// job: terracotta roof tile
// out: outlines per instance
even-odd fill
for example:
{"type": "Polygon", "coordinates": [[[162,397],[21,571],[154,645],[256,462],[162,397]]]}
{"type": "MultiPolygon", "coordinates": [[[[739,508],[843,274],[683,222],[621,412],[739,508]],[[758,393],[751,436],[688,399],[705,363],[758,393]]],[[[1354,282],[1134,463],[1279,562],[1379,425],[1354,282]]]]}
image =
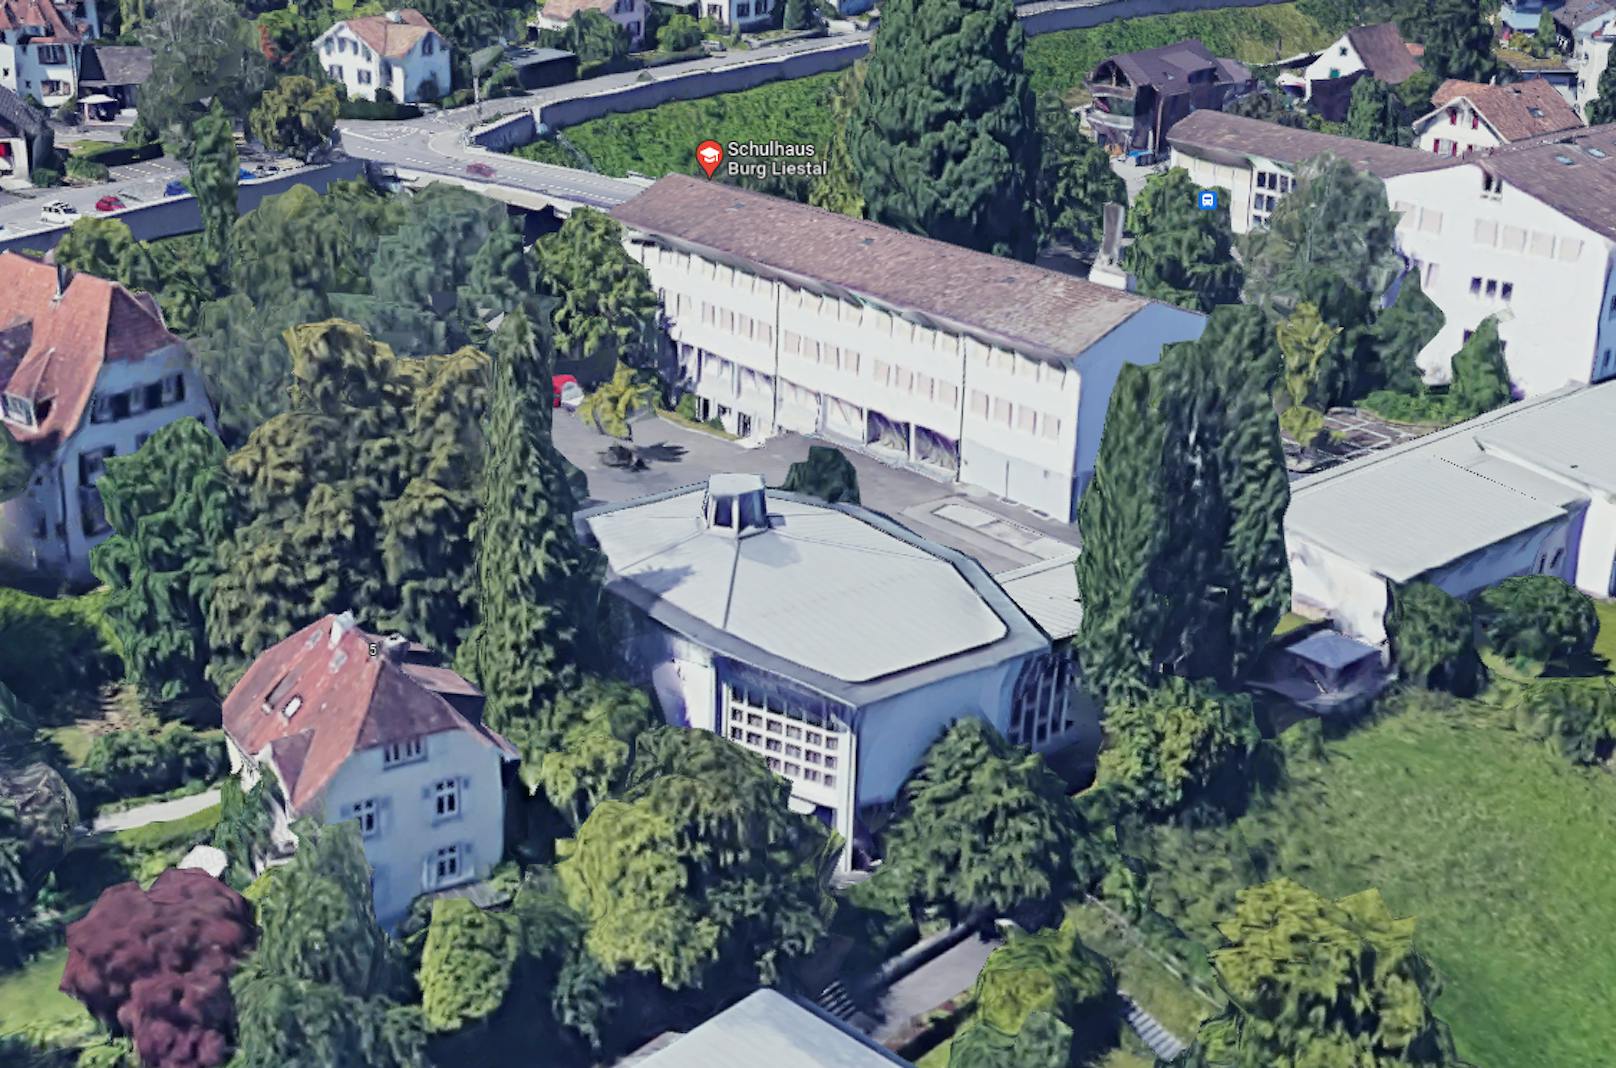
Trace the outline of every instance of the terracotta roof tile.
{"type": "Polygon", "coordinates": [[[1174,125],[1167,138],[1174,148],[1200,156],[1218,156],[1222,162],[1241,162],[1254,155],[1292,166],[1325,153],[1342,158],[1357,169],[1383,178],[1414,171],[1439,169],[1452,163],[1451,159],[1416,150],[1301,129],[1210,110],[1193,112],[1174,125]]]}
{"type": "Polygon", "coordinates": [[[546,0],[541,11],[543,16],[561,21],[568,21],[574,15],[583,10],[591,9],[606,13],[612,10],[615,0],[546,0]]]}
{"type": "Polygon", "coordinates": [[[1433,95],[1432,102],[1439,110],[1459,98],[1467,100],[1503,141],[1509,142],[1582,127],[1583,123],[1572,108],[1552,85],[1542,79],[1531,79],[1506,85],[1485,84],[1449,79],[1441,84],[1433,95]]]}
{"type": "Polygon", "coordinates": [[[740,263],[756,272],[920,314],[944,328],[1044,359],[1079,355],[1151,302],[1142,297],[1013,260],[982,253],[787,200],[685,175],[667,175],[611,212],[628,230],[646,233],[701,254],[740,263]]]}
{"type": "Polygon", "coordinates": [[[1357,27],[1347,32],[1346,36],[1372,76],[1385,83],[1393,85],[1399,84],[1420,70],[1420,66],[1394,23],[1387,22],[1371,26],[1357,27]]]}
{"type": "Polygon", "coordinates": [[[66,5],[59,6],[44,0],[0,0],[0,29],[16,30],[29,26],[43,26],[46,30],[44,37],[33,39],[38,43],[54,43],[75,44],[80,42],[81,36],[76,27],[77,20],[71,8],[66,5]]]}
{"type": "Polygon", "coordinates": [[[5,424],[19,441],[61,440],[77,429],[104,362],[111,360],[137,360],[168,345],[181,343],[165,326],[154,306],[143,303],[120,284],[85,274],[73,273],[65,289],[58,293],[58,268],[8,251],[0,254],[0,322],[9,323],[8,332],[24,322],[30,323],[27,348],[0,381],[0,392],[21,396],[35,403],[50,401],[49,413],[32,429],[5,424]]]}
{"type": "Polygon", "coordinates": [[[274,646],[258,657],[223,702],[223,722],[226,732],[245,753],[256,756],[268,750],[294,812],[305,812],[352,753],[455,730],[470,732],[514,760],[515,752],[508,742],[473,718],[480,710],[480,694],[457,674],[442,668],[427,669],[387,653],[385,639],[354,627],[349,616],[327,616],[274,646]]]}
{"type": "Polygon", "coordinates": [[[375,52],[389,59],[402,59],[429,33],[437,33],[431,22],[417,9],[405,8],[391,13],[397,16],[399,21],[395,21],[387,15],[374,15],[348,19],[343,23],[375,52]]]}

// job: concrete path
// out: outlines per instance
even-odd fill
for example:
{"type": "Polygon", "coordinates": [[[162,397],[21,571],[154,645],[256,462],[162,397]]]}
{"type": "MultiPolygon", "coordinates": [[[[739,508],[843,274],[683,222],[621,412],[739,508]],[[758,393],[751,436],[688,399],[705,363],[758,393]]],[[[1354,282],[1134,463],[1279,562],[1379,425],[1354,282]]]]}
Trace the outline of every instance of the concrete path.
{"type": "Polygon", "coordinates": [[[96,817],[92,825],[92,831],[96,834],[107,834],[136,828],[152,824],[179,820],[218,804],[220,800],[220,790],[211,789],[201,793],[171,800],[152,803],[96,817]]]}
{"type": "Polygon", "coordinates": [[[885,992],[878,1006],[882,1017],[872,1035],[877,1041],[886,1042],[905,1030],[913,1017],[931,1010],[972,987],[986,959],[1001,943],[998,939],[989,940],[973,935],[896,982],[885,992]]]}

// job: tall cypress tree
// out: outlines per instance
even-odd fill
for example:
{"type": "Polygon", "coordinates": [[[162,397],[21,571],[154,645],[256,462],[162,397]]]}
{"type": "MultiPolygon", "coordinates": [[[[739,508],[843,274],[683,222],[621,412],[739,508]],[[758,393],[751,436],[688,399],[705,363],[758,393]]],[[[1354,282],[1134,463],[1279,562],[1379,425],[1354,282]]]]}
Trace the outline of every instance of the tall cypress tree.
{"type": "Polygon", "coordinates": [[[203,249],[209,273],[216,278],[228,277],[232,230],[237,218],[237,200],[239,164],[231,118],[216,104],[194,124],[190,161],[192,189],[198,203],[203,223],[203,249]]]}
{"type": "Polygon", "coordinates": [[[1123,366],[1111,395],[1094,477],[1079,503],[1079,524],[1085,546],[1075,565],[1085,607],[1076,641],[1085,680],[1094,691],[1109,700],[1140,693],[1153,677],[1158,622],[1163,606],[1152,585],[1154,562],[1164,550],[1166,508],[1159,492],[1164,429],[1153,398],[1156,371],[1129,363],[1123,366]]]}
{"type": "Polygon", "coordinates": [[[552,744],[544,721],[558,694],[579,684],[594,641],[600,567],[598,554],[580,545],[571,523],[575,504],[565,463],[551,442],[551,343],[547,331],[537,331],[520,309],[507,316],[493,338],[493,383],[485,429],[487,443],[480,515],[473,528],[481,622],[473,641],[470,665],[487,696],[485,712],[489,725],[507,734],[536,769],[540,754],[552,744]]]}
{"type": "Polygon", "coordinates": [[[867,217],[878,222],[974,249],[1031,260],[1038,249],[1034,199],[1040,160],[1033,94],[1023,64],[1024,37],[1011,0],[894,0],[884,5],[865,80],[847,132],[848,151],[859,180],[867,217]]]}

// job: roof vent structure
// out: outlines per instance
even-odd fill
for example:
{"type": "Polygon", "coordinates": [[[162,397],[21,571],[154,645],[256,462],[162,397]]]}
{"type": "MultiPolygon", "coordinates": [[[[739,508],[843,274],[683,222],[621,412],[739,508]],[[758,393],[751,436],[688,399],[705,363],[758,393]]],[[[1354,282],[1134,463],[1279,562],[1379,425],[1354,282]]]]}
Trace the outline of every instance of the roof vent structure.
{"type": "Polygon", "coordinates": [[[390,23],[399,24],[403,22],[403,16],[401,11],[397,9],[387,10],[385,14],[386,21],[390,23]]]}
{"type": "Polygon", "coordinates": [[[703,505],[703,520],[708,531],[719,535],[738,538],[768,530],[767,500],[764,482],[761,476],[748,474],[717,474],[710,477],[703,505]]]}

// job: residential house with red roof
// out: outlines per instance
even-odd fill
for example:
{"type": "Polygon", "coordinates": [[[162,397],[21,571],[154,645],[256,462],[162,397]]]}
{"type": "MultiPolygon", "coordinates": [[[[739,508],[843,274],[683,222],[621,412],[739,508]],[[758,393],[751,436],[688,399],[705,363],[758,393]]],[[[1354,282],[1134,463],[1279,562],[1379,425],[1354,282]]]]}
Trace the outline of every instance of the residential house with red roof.
{"type": "Polygon", "coordinates": [[[345,86],[349,97],[374,100],[379,90],[387,89],[398,102],[434,101],[453,90],[449,44],[421,12],[412,8],[389,10],[385,14],[352,18],[337,22],[315,40],[314,45],[327,75],[345,86]]]}
{"type": "Polygon", "coordinates": [[[1432,97],[1433,110],[1412,123],[1419,149],[1439,155],[1457,156],[1547,134],[1577,129],[1584,125],[1576,112],[1555,87],[1539,78],[1502,85],[1486,84],[1450,79],[1441,84],[1432,97]]]}
{"type": "Polygon", "coordinates": [[[357,820],[371,870],[376,914],[385,926],[398,922],[416,897],[486,878],[502,857],[505,788],[514,775],[518,754],[508,741],[482,724],[483,695],[457,673],[439,664],[429,651],[401,636],[385,637],[360,630],[350,612],[322,618],[262,653],[223,701],[223,722],[231,762],[246,789],[271,774],[280,792],[275,838],[282,847],[295,845],[292,820],[357,820]]]}
{"type": "Polygon", "coordinates": [[[1312,110],[1330,121],[1344,121],[1353,84],[1362,77],[1372,77],[1388,85],[1398,85],[1421,69],[1418,58],[1424,52],[1420,46],[1406,42],[1393,22],[1352,28],[1322,51],[1299,75],[1289,74],[1279,77],[1280,85],[1293,91],[1299,89],[1312,110]]]}
{"type": "Polygon", "coordinates": [[[56,106],[78,95],[79,54],[84,43],[100,36],[101,32],[96,0],[0,0],[0,85],[25,99],[32,98],[47,106],[56,106]]]}
{"type": "Polygon", "coordinates": [[[89,553],[109,532],[96,485],[109,458],[134,453],[157,429],[188,416],[214,427],[214,414],[200,375],[186,345],[167,329],[155,299],[110,281],[6,252],[0,254],[0,424],[24,449],[34,471],[25,492],[0,505],[0,560],[12,567],[76,583],[90,581],[89,553]]]}
{"type": "MultiPolygon", "coordinates": [[[[643,40],[648,10],[647,0],[546,0],[532,25],[541,30],[563,31],[573,17],[585,10],[597,10],[623,29],[631,49],[639,48],[643,40]]],[[[769,0],[756,0],[761,12],[769,0]]],[[[717,21],[724,23],[724,19],[718,16],[717,21]]]]}

